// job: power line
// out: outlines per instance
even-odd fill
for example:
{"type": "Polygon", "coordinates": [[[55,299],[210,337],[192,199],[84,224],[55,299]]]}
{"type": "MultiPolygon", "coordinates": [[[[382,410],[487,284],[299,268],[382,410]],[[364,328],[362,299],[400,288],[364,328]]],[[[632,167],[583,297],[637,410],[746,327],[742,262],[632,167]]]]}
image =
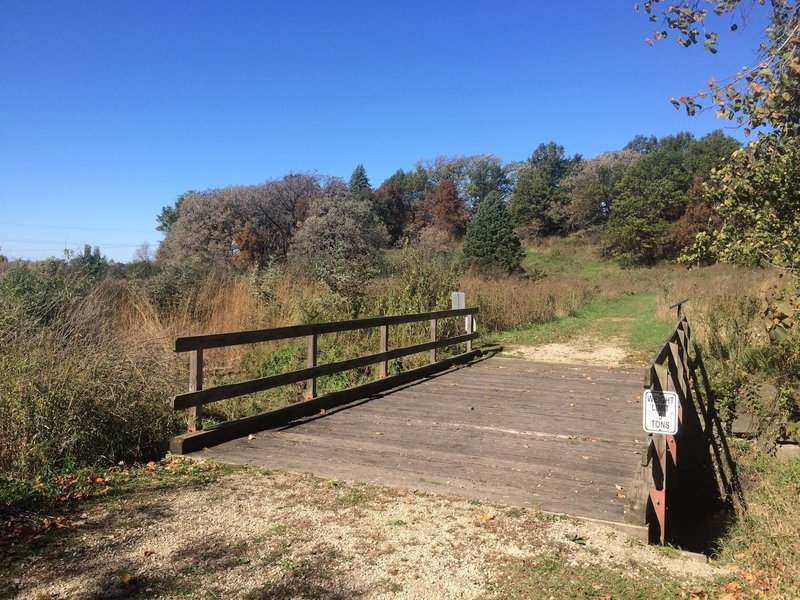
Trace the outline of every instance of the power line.
{"type": "Polygon", "coordinates": [[[122,232],[127,233],[138,233],[146,231],[151,234],[155,231],[155,227],[147,230],[141,229],[131,229],[107,227],[74,226],[66,225],[48,225],[36,223],[30,223],[10,222],[7,221],[0,223],[0,225],[19,227],[27,227],[39,229],[55,229],[74,230],[97,231],[122,232]]]}

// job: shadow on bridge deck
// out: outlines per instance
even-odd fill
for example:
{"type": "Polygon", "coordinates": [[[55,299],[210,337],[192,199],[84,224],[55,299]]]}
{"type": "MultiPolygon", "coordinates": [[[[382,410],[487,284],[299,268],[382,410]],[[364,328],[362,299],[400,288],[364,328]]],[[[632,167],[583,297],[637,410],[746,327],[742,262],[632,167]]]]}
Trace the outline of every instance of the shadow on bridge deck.
{"type": "Polygon", "coordinates": [[[624,498],[646,438],[641,425],[641,370],[543,363],[492,357],[447,371],[434,377],[277,429],[256,434],[253,440],[239,439],[197,453],[225,462],[312,473],[320,476],[409,488],[432,493],[441,493],[622,524],[624,498]]]}

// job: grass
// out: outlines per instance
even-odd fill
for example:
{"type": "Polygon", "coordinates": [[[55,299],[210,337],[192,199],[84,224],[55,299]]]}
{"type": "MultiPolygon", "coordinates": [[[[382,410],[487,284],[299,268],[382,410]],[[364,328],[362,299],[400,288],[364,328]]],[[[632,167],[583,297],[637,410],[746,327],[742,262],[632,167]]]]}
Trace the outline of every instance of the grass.
{"type": "Polygon", "coordinates": [[[612,273],[619,273],[622,269],[614,263],[602,260],[595,248],[588,244],[580,244],[564,240],[560,240],[544,246],[529,248],[523,261],[523,268],[530,273],[540,272],[550,276],[563,276],[568,275],[579,276],[593,281],[612,273]]]}
{"type": "Polygon", "coordinates": [[[720,561],[736,566],[736,580],[742,592],[750,594],[764,594],[768,597],[785,598],[797,598],[800,594],[800,491],[800,460],[780,461],[746,446],[741,446],[736,449],[736,457],[748,504],[747,514],[735,526],[721,542],[718,554],[720,561]]]}
{"type": "Polygon", "coordinates": [[[559,342],[578,337],[621,340],[634,354],[645,356],[654,352],[668,335],[673,325],[656,317],[657,293],[638,293],[621,296],[615,299],[601,299],[576,309],[568,316],[502,333],[492,339],[502,344],[523,345],[532,345],[559,342]]]}
{"type": "Polygon", "coordinates": [[[530,561],[520,561],[508,564],[494,587],[493,594],[485,598],[509,600],[535,598],[569,599],[588,598],[606,598],[638,600],[671,599],[679,597],[680,585],[676,580],[662,572],[644,573],[637,569],[626,569],[618,566],[590,565],[573,566],[569,564],[569,556],[563,552],[550,550],[530,561]]]}

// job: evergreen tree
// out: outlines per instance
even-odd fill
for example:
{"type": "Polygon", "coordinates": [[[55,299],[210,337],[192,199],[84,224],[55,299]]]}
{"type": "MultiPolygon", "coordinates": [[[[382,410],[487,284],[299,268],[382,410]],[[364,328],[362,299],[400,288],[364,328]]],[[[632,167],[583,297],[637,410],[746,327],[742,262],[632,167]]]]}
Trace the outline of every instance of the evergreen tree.
{"type": "Polygon", "coordinates": [[[349,181],[348,188],[352,194],[359,194],[363,192],[371,191],[371,186],[364,167],[362,164],[358,164],[354,170],[349,181]]]}
{"type": "Polygon", "coordinates": [[[553,142],[538,146],[521,171],[509,201],[509,210],[514,221],[518,226],[532,227],[542,234],[548,235],[557,232],[558,224],[554,215],[558,213],[560,208],[568,202],[568,196],[561,186],[561,182],[581,160],[580,154],[569,158],[565,153],[564,147],[553,142]]]}
{"type": "Polygon", "coordinates": [[[512,219],[498,191],[491,191],[480,203],[477,212],[468,225],[464,245],[464,256],[466,260],[472,262],[482,271],[489,272],[513,273],[521,270],[521,263],[525,254],[519,238],[514,231],[512,219]]]}

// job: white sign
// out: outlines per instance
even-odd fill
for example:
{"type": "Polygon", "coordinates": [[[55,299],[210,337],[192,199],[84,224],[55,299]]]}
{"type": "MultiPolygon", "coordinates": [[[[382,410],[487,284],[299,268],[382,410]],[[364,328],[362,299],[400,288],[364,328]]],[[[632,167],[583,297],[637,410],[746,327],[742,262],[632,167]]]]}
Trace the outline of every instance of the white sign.
{"type": "Polygon", "coordinates": [[[678,430],[678,404],[679,400],[677,392],[645,390],[643,394],[643,422],[644,430],[649,433],[657,433],[675,435],[678,430]]]}
{"type": "Polygon", "coordinates": [[[451,309],[461,309],[465,308],[465,293],[461,292],[452,292],[451,297],[451,309]]]}

